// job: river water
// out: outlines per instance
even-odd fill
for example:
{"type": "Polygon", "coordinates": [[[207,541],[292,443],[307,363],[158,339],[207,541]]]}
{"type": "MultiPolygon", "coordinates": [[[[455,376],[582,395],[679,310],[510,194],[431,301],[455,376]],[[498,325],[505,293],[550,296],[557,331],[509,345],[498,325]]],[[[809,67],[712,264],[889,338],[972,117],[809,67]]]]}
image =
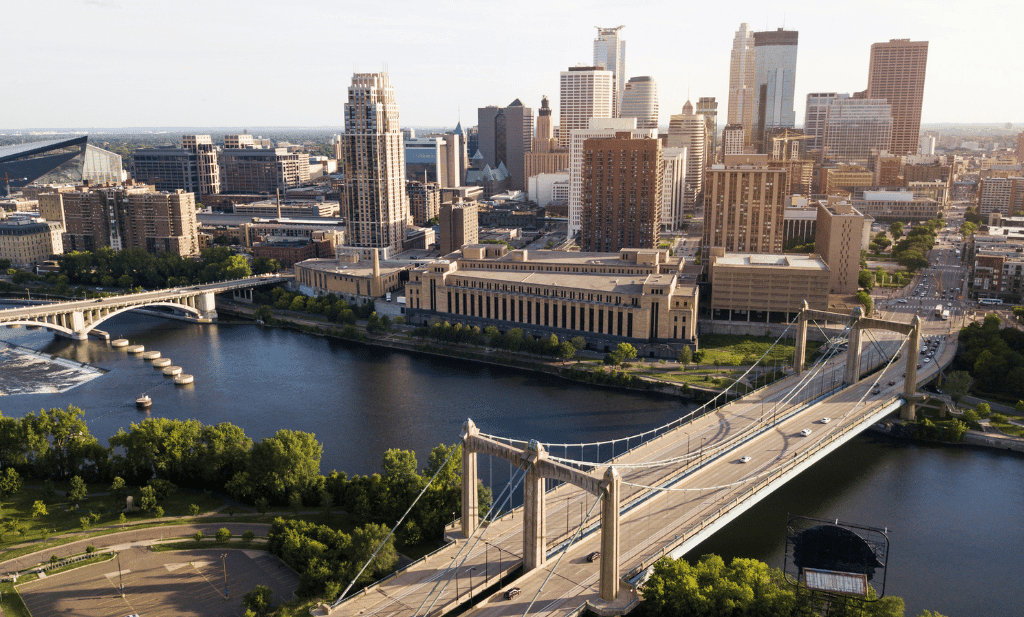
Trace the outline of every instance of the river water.
{"type": "MultiPolygon", "coordinates": [[[[197,325],[126,313],[104,324],[113,337],[122,336],[171,358],[197,381],[192,386],[176,386],[149,363],[97,340],[77,343],[52,337],[47,331],[0,328],[0,339],[109,370],[59,394],[44,384],[22,384],[22,393],[0,396],[0,411],[14,418],[44,408],[76,405],[84,409],[91,433],[102,441],[147,416],[134,408],[134,398],[147,391],[155,402],[148,415],[235,423],[256,441],[284,428],[313,432],[324,445],[322,471],[335,469],[362,474],[376,472],[387,448],[414,449],[422,466],[431,447],[457,441],[462,422],[471,417],[484,432],[516,438],[561,442],[608,441],[659,426],[691,410],[692,406],[671,397],[643,396],[572,384],[549,376],[387,350],[250,325],[197,325]]],[[[694,556],[709,552],[756,558],[781,568],[787,517],[796,514],[887,528],[891,544],[887,590],[906,599],[909,617],[926,608],[951,616],[1019,616],[1024,599],[1024,524],[1024,456],[974,448],[934,447],[866,435],[858,437],[776,492],[692,552],[694,556]]],[[[509,471],[484,465],[480,478],[500,486],[509,471]]]]}

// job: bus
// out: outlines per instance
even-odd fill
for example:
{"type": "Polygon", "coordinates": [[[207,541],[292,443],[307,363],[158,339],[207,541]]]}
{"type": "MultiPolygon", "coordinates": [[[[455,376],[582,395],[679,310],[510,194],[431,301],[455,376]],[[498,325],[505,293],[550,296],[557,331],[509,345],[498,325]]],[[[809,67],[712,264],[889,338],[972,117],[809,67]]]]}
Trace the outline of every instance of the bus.
{"type": "Polygon", "coordinates": [[[1003,303],[1002,299],[996,298],[981,298],[977,301],[979,305],[1000,305],[1003,303]]]}

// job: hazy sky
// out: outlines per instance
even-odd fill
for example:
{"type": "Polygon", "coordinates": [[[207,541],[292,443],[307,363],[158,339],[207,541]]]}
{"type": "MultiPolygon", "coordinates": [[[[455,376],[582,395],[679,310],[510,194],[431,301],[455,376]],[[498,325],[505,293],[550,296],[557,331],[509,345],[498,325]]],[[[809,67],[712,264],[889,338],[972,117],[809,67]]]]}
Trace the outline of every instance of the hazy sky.
{"type": "Polygon", "coordinates": [[[352,72],[375,72],[387,66],[395,86],[403,125],[450,126],[460,119],[474,126],[478,106],[509,104],[515,98],[536,109],[545,93],[557,111],[559,72],[572,65],[591,64],[595,26],[625,26],[627,76],[651,75],[659,85],[662,125],[691,97],[717,96],[722,124],[727,107],[729,58],[733,36],[741,21],[758,30],[782,27],[799,31],[796,89],[798,124],[802,122],[806,92],[816,91],[854,92],[866,88],[870,44],[896,38],[930,41],[923,113],[923,122],[1012,122],[1024,120],[1020,99],[1024,86],[1020,65],[1020,21],[1024,8],[1017,0],[859,0],[851,3],[826,0],[758,1],[619,1],[505,0],[501,1],[387,0],[6,0],[0,42],[0,128],[178,126],[342,126],[346,91],[352,72]]]}

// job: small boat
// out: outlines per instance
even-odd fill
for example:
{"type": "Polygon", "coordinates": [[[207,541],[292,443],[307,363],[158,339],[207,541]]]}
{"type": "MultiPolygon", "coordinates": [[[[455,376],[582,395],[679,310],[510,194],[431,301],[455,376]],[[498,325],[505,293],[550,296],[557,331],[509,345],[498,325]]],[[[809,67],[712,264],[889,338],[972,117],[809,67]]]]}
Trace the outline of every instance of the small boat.
{"type": "Polygon", "coordinates": [[[145,394],[141,394],[136,400],[136,404],[137,408],[141,409],[145,409],[149,408],[152,404],[152,398],[145,394]]]}

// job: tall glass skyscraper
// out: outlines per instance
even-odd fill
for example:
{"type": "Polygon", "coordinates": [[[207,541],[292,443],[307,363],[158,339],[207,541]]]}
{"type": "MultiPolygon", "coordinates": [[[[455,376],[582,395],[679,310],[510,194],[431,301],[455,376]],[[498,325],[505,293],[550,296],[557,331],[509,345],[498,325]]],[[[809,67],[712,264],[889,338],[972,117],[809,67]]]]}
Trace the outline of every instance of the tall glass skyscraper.
{"type": "Polygon", "coordinates": [[[795,126],[795,116],[794,99],[798,33],[780,28],[776,31],[754,32],[755,64],[755,86],[752,140],[762,153],[767,151],[765,140],[772,128],[791,128],[795,126]]]}
{"type": "Polygon", "coordinates": [[[622,97],[625,85],[625,41],[620,38],[619,31],[626,26],[620,26],[612,28],[597,27],[599,36],[594,40],[594,65],[600,67],[613,73],[614,94],[613,105],[613,117],[620,117],[622,106],[622,97]]]}
{"type": "Polygon", "coordinates": [[[727,119],[727,125],[742,126],[743,132],[743,146],[751,144],[751,131],[753,124],[753,110],[755,94],[754,81],[754,69],[755,59],[753,34],[747,23],[742,23],[736,33],[734,39],[730,62],[730,80],[727,119]]]}
{"type": "Polygon", "coordinates": [[[637,119],[637,129],[658,129],[659,109],[657,85],[654,79],[648,76],[631,77],[626,84],[622,99],[619,117],[631,117],[637,119]]]}

